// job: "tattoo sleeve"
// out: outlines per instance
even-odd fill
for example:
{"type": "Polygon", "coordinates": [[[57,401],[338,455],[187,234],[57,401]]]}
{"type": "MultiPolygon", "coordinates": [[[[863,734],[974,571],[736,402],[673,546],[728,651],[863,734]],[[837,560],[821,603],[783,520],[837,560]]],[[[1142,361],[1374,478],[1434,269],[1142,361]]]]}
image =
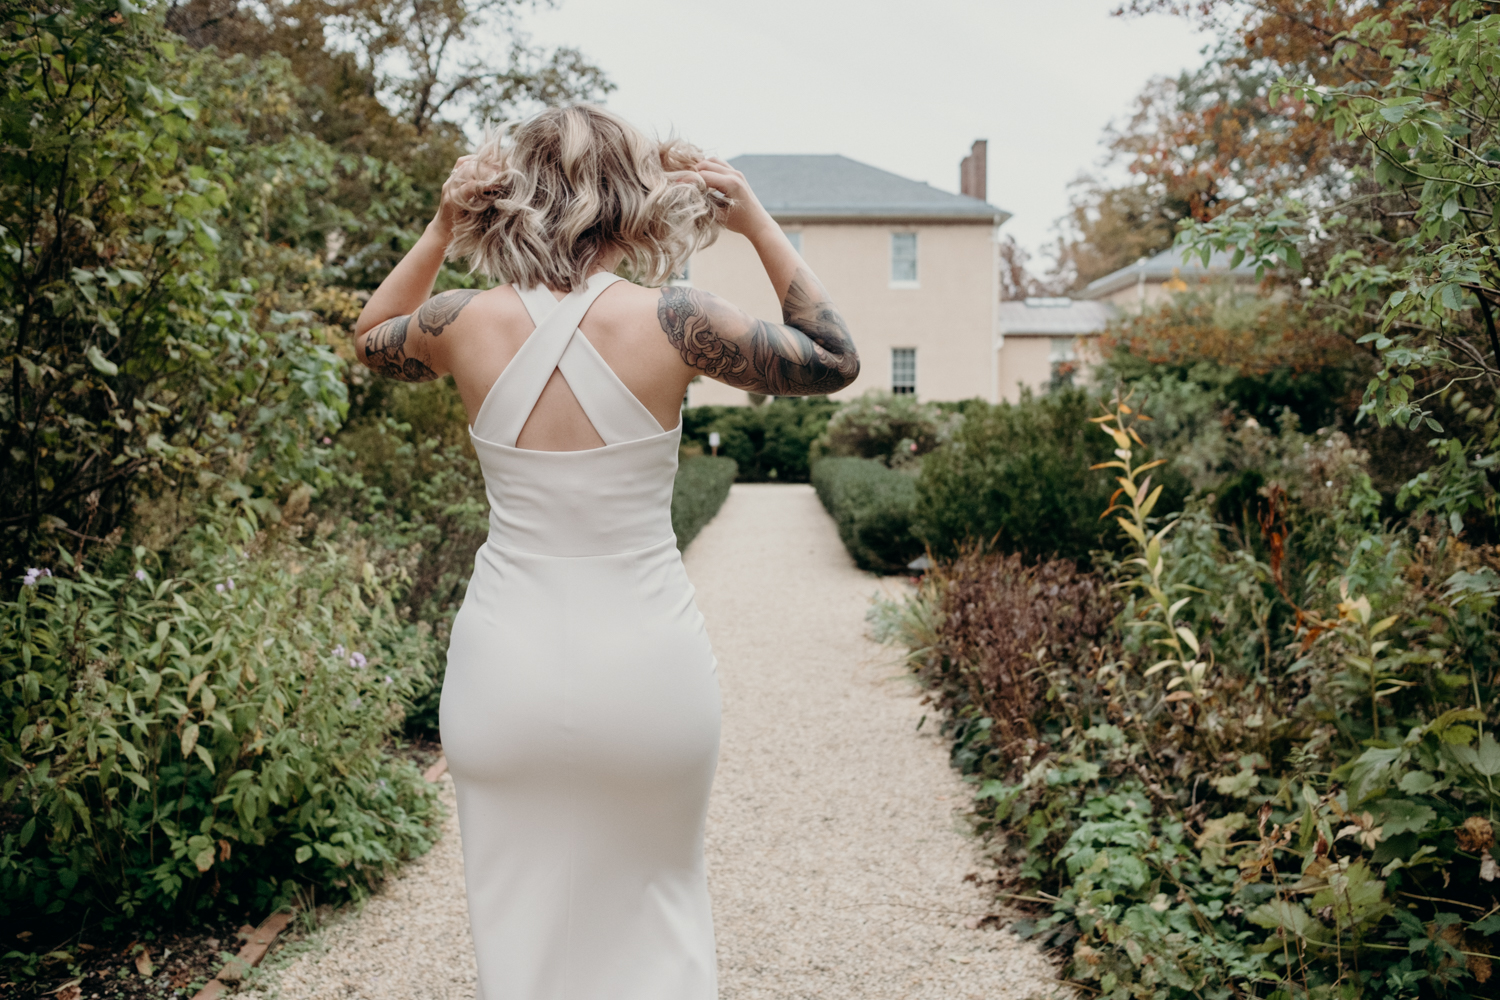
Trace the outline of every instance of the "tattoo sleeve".
{"type": "Polygon", "coordinates": [[[783,301],[783,325],[754,319],[719,299],[695,289],[673,286],[663,287],[657,313],[661,327],[687,364],[712,378],[746,390],[773,395],[813,395],[834,392],[853,382],[859,371],[859,358],[846,324],[817,279],[805,266],[795,276],[783,301]]]}
{"type": "Polygon", "coordinates": [[[460,289],[445,292],[431,298],[412,315],[395,317],[370,330],[362,340],[362,361],[373,371],[383,376],[409,382],[423,382],[440,377],[432,367],[430,340],[442,334],[479,290],[460,289]]]}
{"type": "Polygon", "coordinates": [[[399,316],[384,322],[367,333],[363,339],[363,363],[378,375],[409,382],[423,382],[433,380],[439,377],[428,363],[429,359],[409,356],[407,352],[408,334],[411,316],[399,316]]]}

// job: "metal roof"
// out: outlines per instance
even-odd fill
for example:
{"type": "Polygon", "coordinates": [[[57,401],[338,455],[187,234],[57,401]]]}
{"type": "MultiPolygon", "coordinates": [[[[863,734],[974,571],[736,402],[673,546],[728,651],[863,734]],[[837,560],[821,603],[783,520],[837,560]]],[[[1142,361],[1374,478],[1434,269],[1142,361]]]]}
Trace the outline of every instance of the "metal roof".
{"type": "Polygon", "coordinates": [[[1085,298],[1092,299],[1101,297],[1139,283],[1143,277],[1146,282],[1165,281],[1174,277],[1203,279],[1215,276],[1226,276],[1235,279],[1255,279],[1255,267],[1244,263],[1235,268],[1229,267],[1233,255],[1225,251],[1216,251],[1211,255],[1208,267],[1204,267],[1200,256],[1194,253],[1184,262],[1182,248],[1173,247],[1092,281],[1082,293],[1085,298]]]}
{"type": "Polygon", "coordinates": [[[777,155],[745,154],[729,161],[744,173],[756,195],[774,218],[783,221],[862,219],[1001,223],[1012,214],[973,197],[946,192],[840,155],[777,155]]]}
{"type": "Polygon", "coordinates": [[[1060,298],[1029,298],[1023,301],[1003,301],[999,303],[999,329],[1003,335],[1086,335],[1100,333],[1119,312],[1111,303],[1060,298]]]}

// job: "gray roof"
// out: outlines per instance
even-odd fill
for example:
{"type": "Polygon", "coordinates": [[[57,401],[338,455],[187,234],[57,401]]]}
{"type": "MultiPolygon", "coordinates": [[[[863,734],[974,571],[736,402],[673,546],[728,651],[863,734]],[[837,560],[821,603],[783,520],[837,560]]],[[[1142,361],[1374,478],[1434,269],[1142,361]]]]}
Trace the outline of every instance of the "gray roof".
{"type": "Polygon", "coordinates": [[[772,155],[746,154],[729,161],[745,175],[762,204],[779,221],[861,219],[1003,223],[1012,214],[969,196],[949,193],[839,155],[772,155]]]}
{"type": "Polygon", "coordinates": [[[1117,314],[1117,309],[1110,303],[1060,298],[1029,298],[1023,301],[1002,301],[999,305],[999,324],[1003,335],[1085,335],[1100,333],[1117,314]]]}
{"type": "Polygon", "coordinates": [[[1083,297],[1091,299],[1101,297],[1138,283],[1143,277],[1147,283],[1169,280],[1174,277],[1203,279],[1213,276],[1225,276],[1236,280],[1255,279],[1255,266],[1243,263],[1239,267],[1231,268],[1232,253],[1217,250],[1211,255],[1208,267],[1204,267],[1200,256],[1194,253],[1184,261],[1182,248],[1173,247],[1092,281],[1083,291],[1083,297]]]}

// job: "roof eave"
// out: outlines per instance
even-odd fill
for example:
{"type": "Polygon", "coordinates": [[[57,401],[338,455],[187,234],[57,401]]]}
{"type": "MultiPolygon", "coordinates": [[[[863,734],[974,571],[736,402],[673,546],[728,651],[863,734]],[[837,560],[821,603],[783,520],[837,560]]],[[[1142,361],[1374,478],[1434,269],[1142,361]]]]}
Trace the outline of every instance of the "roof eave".
{"type": "Polygon", "coordinates": [[[976,224],[999,226],[1012,217],[1012,213],[997,209],[989,213],[948,213],[914,210],[884,210],[813,208],[787,209],[768,207],[767,211],[776,221],[786,223],[832,223],[836,222],[883,223],[976,224]]]}

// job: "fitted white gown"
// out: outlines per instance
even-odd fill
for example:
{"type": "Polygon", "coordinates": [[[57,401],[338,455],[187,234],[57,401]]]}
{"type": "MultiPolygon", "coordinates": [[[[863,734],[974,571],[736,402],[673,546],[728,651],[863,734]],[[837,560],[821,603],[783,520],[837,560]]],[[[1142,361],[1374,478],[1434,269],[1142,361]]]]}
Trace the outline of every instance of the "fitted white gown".
{"type": "Polygon", "coordinates": [[[440,711],[442,743],[456,785],[471,929],[476,951],[480,1000],[714,1000],[717,992],[713,929],[703,859],[704,818],[718,753],[721,711],[716,664],[671,528],[670,507],[681,428],[665,431],[576,328],[596,296],[618,278],[601,273],[559,302],[544,288],[519,292],[537,327],[490,391],[470,431],[486,480],[491,526],[453,629],[440,711]],[[554,369],[560,371],[606,446],[572,453],[516,449],[516,439],[554,369]]]}

